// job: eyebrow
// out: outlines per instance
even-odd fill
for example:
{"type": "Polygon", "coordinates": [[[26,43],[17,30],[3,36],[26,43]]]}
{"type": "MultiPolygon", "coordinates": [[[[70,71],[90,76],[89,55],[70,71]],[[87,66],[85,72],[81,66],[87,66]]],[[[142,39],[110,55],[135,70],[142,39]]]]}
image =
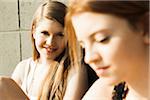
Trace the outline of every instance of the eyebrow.
{"type": "Polygon", "coordinates": [[[112,33],[112,29],[102,29],[98,30],[95,32],[89,34],[92,34],[88,37],[92,37],[96,35],[94,34],[101,33],[112,33]]]}
{"type": "MultiPolygon", "coordinates": [[[[98,30],[92,33],[89,33],[92,35],[89,35],[89,38],[93,38],[97,33],[112,33],[112,29],[101,29],[99,30],[98,30]]],[[[83,41],[79,40],[78,41],[79,43],[83,43],[83,41]]]]}

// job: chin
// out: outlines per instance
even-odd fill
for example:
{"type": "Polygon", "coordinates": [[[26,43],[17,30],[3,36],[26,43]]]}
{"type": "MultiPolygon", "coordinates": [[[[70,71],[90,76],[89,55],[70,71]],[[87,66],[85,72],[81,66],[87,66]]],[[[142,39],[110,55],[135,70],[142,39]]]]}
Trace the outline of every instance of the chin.
{"type": "Polygon", "coordinates": [[[50,60],[54,60],[54,57],[50,56],[45,57],[50,60]]]}
{"type": "Polygon", "coordinates": [[[116,79],[118,78],[110,77],[100,77],[101,81],[110,86],[113,86],[121,82],[123,81],[116,79]]]}

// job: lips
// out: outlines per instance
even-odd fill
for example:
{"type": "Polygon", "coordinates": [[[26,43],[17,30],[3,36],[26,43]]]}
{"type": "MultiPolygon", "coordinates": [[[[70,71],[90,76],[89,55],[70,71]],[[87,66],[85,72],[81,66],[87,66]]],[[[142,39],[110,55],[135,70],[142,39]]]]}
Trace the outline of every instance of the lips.
{"type": "Polygon", "coordinates": [[[100,67],[96,68],[96,70],[105,69],[106,69],[110,66],[106,66],[104,67],[100,67]]]}
{"type": "Polygon", "coordinates": [[[57,49],[58,48],[46,47],[45,48],[47,52],[48,53],[52,53],[56,51],[57,49]]]}
{"type": "Polygon", "coordinates": [[[110,66],[105,66],[103,67],[99,67],[95,68],[95,71],[98,76],[105,76],[108,72],[108,68],[109,70],[110,66]]]}

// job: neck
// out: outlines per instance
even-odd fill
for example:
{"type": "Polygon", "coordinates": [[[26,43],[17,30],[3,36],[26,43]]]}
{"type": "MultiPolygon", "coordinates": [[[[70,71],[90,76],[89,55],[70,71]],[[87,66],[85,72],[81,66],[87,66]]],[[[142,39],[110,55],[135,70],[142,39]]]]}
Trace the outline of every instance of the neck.
{"type": "Polygon", "coordinates": [[[148,91],[147,91],[148,89],[147,90],[141,90],[140,88],[139,90],[135,89],[130,86],[129,86],[129,91],[127,95],[126,100],[148,100],[148,91]],[[140,91],[139,91],[140,90],[140,91]],[[142,92],[143,92],[143,93],[142,92]]]}
{"type": "MultiPolygon", "coordinates": [[[[129,87],[129,95],[132,94],[134,94],[132,95],[136,97],[134,98],[140,97],[143,98],[148,98],[148,90],[149,80],[148,82],[149,78],[148,76],[149,72],[149,66],[148,53],[146,53],[145,56],[142,57],[141,55],[140,60],[139,62],[136,62],[136,66],[134,70],[131,71],[134,71],[134,75],[131,73],[127,74],[129,75],[127,79],[127,76],[126,79],[125,79],[129,87]]],[[[137,100],[141,100],[143,99],[139,99],[137,100]]],[[[137,99],[133,99],[135,100],[137,99]]]]}
{"type": "Polygon", "coordinates": [[[45,57],[41,57],[38,59],[38,63],[46,67],[46,66],[50,66],[51,64],[55,62],[55,61],[51,59],[46,59],[45,57]]]}
{"type": "MultiPolygon", "coordinates": [[[[141,75],[136,75],[139,77],[135,78],[133,78],[135,79],[127,82],[129,83],[127,83],[129,88],[129,92],[127,96],[128,97],[129,95],[129,98],[132,97],[132,99],[133,100],[133,97],[134,98],[140,98],[142,99],[137,99],[139,100],[146,100],[142,98],[147,98],[148,98],[148,69],[147,72],[143,73],[138,73],[141,75]]],[[[135,99],[134,100],[137,100],[135,99]]]]}

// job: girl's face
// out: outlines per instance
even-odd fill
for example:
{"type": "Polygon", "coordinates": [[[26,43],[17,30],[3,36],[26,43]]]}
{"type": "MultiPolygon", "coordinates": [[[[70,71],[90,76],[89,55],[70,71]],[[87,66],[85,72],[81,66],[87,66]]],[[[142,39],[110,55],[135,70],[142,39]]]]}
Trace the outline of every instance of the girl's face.
{"type": "Polygon", "coordinates": [[[42,19],[38,24],[35,30],[35,34],[34,32],[33,36],[35,40],[35,44],[37,49],[40,54],[41,55],[39,56],[44,58],[53,60],[60,55],[63,51],[66,45],[65,39],[63,31],[63,28],[61,24],[56,21],[51,20],[44,18],[46,19],[42,19]]]}
{"type": "Polygon", "coordinates": [[[106,81],[109,84],[115,84],[120,81],[126,80],[130,80],[134,79],[134,77],[139,75],[143,70],[147,69],[142,67],[145,59],[145,46],[143,41],[143,37],[141,33],[134,30],[129,25],[126,20],[111,15],[105,14],[96,13],[88,12],[83,12],[72,17],[72,23],[76,33],[77,38],[83,48],[85,48],[85,62],[91,66],[92,68],[102,80],[106,81]]]}

